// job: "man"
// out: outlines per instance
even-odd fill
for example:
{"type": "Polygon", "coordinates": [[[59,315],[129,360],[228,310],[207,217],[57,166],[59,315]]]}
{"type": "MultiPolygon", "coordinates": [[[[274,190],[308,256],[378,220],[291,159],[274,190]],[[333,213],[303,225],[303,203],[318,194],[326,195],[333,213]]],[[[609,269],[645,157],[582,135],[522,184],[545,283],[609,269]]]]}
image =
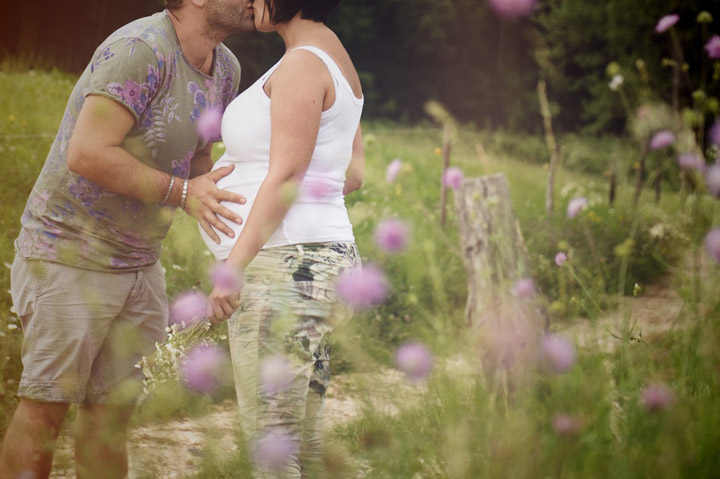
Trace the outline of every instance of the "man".
{"type": "Polygon", "coordinates": [[[124,478],[127,474],[126,429],[140,381],[135,363],[165,337],[168,312],[164,275],[158,260],[161,242],[169,228],[176,206],[198,220],[206,232],[219,242],[216,231],[233,235],[225,221],[242,221],[219,202],[245,202],[243,197],[218,189],[215,183],[231,171],[231,167],[210,173],[212,144],[197,135],[197,121],[206,111],[226,108],[239,88],[239,66],[235,57],[220,42],[230,34],[254,30],[250,0],[166,0],[167,10],[129,24],[112,34],[97,50],[71,95],[60,129],[26,206],[11,274],[13,300],[25,332],[22,355],[24,369],[19,389],[20,403],[9,425],[0,457],[0,478],[48,478],[55,442],[70,403],[78,403],[75,457],[78,478],[124,478]]]}

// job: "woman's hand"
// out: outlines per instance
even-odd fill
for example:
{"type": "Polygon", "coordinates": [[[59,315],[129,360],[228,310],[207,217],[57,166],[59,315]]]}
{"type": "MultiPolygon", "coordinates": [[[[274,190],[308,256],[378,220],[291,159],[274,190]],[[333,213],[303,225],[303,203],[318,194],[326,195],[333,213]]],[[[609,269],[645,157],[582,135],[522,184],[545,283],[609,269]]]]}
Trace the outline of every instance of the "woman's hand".
{"type": "Polygon", "coordinates": [[[206,316],[212,322],[217,324],[228,319],[241,306],[240,295],[243,284],[242,279],[234,285],[230,284],[216,284],[208,299],[208,306],[206,316]]]}

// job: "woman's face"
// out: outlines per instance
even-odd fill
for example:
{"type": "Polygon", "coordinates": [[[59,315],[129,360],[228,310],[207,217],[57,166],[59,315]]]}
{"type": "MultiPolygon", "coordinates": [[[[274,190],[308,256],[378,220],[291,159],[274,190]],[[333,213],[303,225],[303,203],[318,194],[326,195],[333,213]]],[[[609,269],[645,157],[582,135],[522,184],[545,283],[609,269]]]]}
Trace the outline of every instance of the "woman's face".
{"type": "Polygon", "coordinates": [[[271,0],[253,0],[252,7],[253,5],[255,28],[260,32],[267,32],[275,30],[275,26],[270,21],[270,14],[267,5],[271,0]]]}

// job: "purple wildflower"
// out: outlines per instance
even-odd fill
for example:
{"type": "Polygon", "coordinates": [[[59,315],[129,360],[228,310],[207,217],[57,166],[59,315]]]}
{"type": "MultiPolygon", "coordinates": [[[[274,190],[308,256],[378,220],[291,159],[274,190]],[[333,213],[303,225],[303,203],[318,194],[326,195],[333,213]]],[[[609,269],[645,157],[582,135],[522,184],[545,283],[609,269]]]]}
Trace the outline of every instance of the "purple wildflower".
{"type": "Polygon", "coordinates": [[[381,249],[389,253],[397,253],[406,249],[410,233],[410,229],[406,223],[398,219],[386,219],[379,224],[375,232],[375,242],[381,249]]]}
{"type": "Polygon", "coordinates": [[[223,375],[223,371],[227,364],[227,360],[225,352],[221,349],[214,346],[202,345],[194,348],[187,356],[182,363],[181,370],[185,385],[190,389],[194,391],[207,393],[216,389],[220,384],[223,375]]]}
{"type": "Polygon", "coordinates": [[[679,21],[679,16],[675,14],[670,14],[672,15],[667,15],[662,17],[658,22],[654,30],[658,33],[662,33],[666,31],[673,26],[679,21]]]}
{"type": "Polygon", "coordinates": [[[463,172],[459,168],[451,167],[444,172],[443,179],[444,184],[449,187],[453,189],[459,189],[461,185],[464,178],[463,172]]]}
{"type": "Polygon", "coordinates": [[[491,7],[502,17],[512,19],[530,15],[533,11],[538,0],[490,0],[491,7]]]}
{"type": "Polygon", "coordinates": [[[171,323],[186,326],[193,324],[205,318],[207,305],[207,297],[201,292],[196,290],[192,290],[180,294],[175,297],[170,307],[170,311],[169,318],[171,323]]]}
{"type": "Polygon", "coordinates": [[[720,36],[714,34],[704,46],[707,52],[709,57],[713,59],[720,59],[720,36]]]}
{"type": "Polygon", "coordinates": [[[331,195],[333,191],[332,185],[328,180],[320,178],[313,178],[305,181],[305,186],[307,190],[309,196],[315,199],[320,199],[325,198],[331,195]]]}
{"type": "Polygon", "coordinates": [[[210,275],[213,285],[228,290],[238,290],[242,287],[243,281],[242,275],[240,273],[236,268],[224,262],[218,262],[213,268],[210,275]]]}
{"type": "Polygon", "coordinates": [[[561,266],[567,261],[567,257],[566,253],[562,252],[559,252],[555,257],[555,263],[557,266],[561,266]]]}
{"type": "Polygon", "coordinates": [[[293,379],[293,375],[290,363],[284,356],[278,355],[274,355],[264,359],[261,363],[259,369],[259,381],[262,391],[266,394],[275,394],[288,388],[292,383],[293,379]]]}
{"type": "Polygon", "coordinates": [[[706,249],[709,255],[718,263],[720,263],[720,228],[712,228],[708,233],[705,238],[705,243],[706,249]]]}
{"type": "Polygon", "coordinates": [[[720,198],[720,164],[713,164],[707,169],[706,174],[706,182],[708,191],[712,196],[716,198],[720,198]]]}
{"type": "Polygon", "coordinates": [[[670,406],[674,400],[674,394],[668,387],[660,383],[656,383],[645,388],[642,392],[641,397],[641,401],[646,410],[650,412],[657,412],[670,406]]]}
{"type": "Polygon", "coordinates": [[[284,469],[298,452],[298,444],[287,434],[283,432],[271,432],[265,433],[260,437],[255,445],[253,456],[256,464],[261,467],[271,471],[278,472],[284,469]]]}
{"type": "Polygon", "coordinates": [[[684,153],[678,156],[678,164],[683,168],[694,169],[700,172],[704,172],[706,167],[705,161],[700,155],[693,153],[684,153]]]}
{"type": "Polygon", "coordinates": [[[535,285],[532,279],[525,278],[519,280],[514,283],[512,290],[512,294],[519,299],[531,299],[535,296],[536,292],[535,285]]]}
{"type": "Polygon", "coordinates": [[[386,181],[389,183],[393,183],[398,175],[402,167],[402,160],[396,157],[389,165],[386,170],[386,181]]]}
{"type": "Polygon", "coordinates": [[[586,207],[588,202],[585,197],[578,197],[571,200],[568,205],[567,210],[567,216],[571,219],[575,217],[586,207]]]}
{"type": "Polygon", "coordinates": [[[654,135],[650,141],[650,148],[653,150],[657,150],[665,148],[671,146],[675,141],[675,136],[673,132],[669,130],[663,130],[658,132],[654,135]]]}
{"type": "Polygon", "coordinates": [[[205,109],[198,118],[196,126],[199,136],[205,141],[217,141],[221,139],[221,128],[223,113],[220,107],[210,107],[212,108],[205,109]]]}
{"type": "Polygon", "coordinates": [[[340,275],[337,282],[337,290],[339,295],[346,303],[359,309],[367,309],[383,302],[388,292],[388,283],[386,278],[382,271],[373,265],[369,265],[362,268],[359,273],[355,271],[348,271],[340,275]]]}
{"type": "Polygon", "coordinates": [[[404,373],[411,381],[421,381],[428,377],[433,367],[434,360],[432,355],[424,344],[417,342],[411,342],[400,346],[396,351],[394,361],[396,368],[404,373]]]}
{"type": "Polygon", "coordinates": [[[573,344],[568,340],[562,337],[552,334],[548,334],[541,339],[541,355],[544,363],[552,372],[559,373],[565,373],[572,367],[575,361],[575,349],[573,344]]]}
{"type": "Polygon", "coordinates": [[[576,435],[580,429],[580,422],[574,417],[567,414],[561,413],[554,416],[552,423],[553,430],[560,436],[568,437],[576,435]]]}
{"type": "Polygon", "coordinates": [[[708,137],[713,144],[720,146],[720,120],[715,120],[708,133],[708,137]]]}

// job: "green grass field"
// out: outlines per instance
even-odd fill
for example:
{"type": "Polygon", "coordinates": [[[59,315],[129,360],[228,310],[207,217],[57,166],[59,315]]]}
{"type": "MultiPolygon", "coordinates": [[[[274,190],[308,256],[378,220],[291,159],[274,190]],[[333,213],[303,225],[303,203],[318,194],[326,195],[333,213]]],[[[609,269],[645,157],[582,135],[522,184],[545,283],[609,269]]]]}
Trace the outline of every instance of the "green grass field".
{"type": "MultiPolygon", "coordinates": [[[[367,171],[363,189],[346,200],[363,260],[383,267],[391,282],[391,296],[380,308],[357,316],[338,336],[336,371],[377,371],[390,364],[396,346],[411,339],[424,341],[436,356],[436,368],[425,387],[413,388],[412,401],[397,393],[398,413],[391,416],[368,408],[359,420],[335,429],[328,439],[328,462],[335,477],[360,477],[363,467],[371,478],[586,477],[641,478],[718,477],[720,466],[720,292],[718,266],[704,259],[698,298],[681,260],[692,255],[704,229],[719,222],[716,204],[705,195],[699,202],[704,224],[692,220],[694,197],[667,190],[656,205],[647,189],[637,210],[632,209],[634,147],[627,139],[561,137],[564,166],[556,179],[556,211],[552,218],[545,218],[546,152],[542,138],[461,128],[453,145],[452,163],[468,177],[501,172],[508,177],[514,207],[528,247],[533,278],[543,291],[553,330],[571,325],[586,317],[597,326],[618,302],[620,275],[627,265],[624,293],[631,293],[635,284],[645,287],[668,273],[685,302],[679,317],[683,325],[649,341],[618,329],[612,352],[577,344],[577,360],[566,374],[549,374],[533,364],[524,364],[523,381],[515,380],[516,371],[495,374],[477,364],[477,337],[464,326],[464,312],[467,289],[452,201],[447,226],[440,226],[441,131],[432,125],[408,128],[392,124],[364,123],[367,171]],[[372,240],[376,224],[386,217],[400,217],[413,226],[409,250],[393,257],[381,252],[372,240]],[[662,382],[672,391],[673,401],[661,411],[647,411],[640,399],[645,386],[662,382]],[[608,206],[606,171],[613,153],[620,159],[619,194],[613,207],[608,206]],[[572,221],[565,216],[567,201],[576,196],[588,197],[589,208],[572,221]],[[385,168],[396,157],[403,160],[401,173],[392,185],[385,181],[385,168]],[[554,265],[554,257],[559,250],[567,251],[575,277],[554,265]],[[552,426],[559,413],[571,416],[573,427],[565,431],[552,426]],[[486,153],[482,161],[476,150],[479,143],[486,153]]],[[[50,146],[75,78],[60,72],[29,71],[6,64],[0,68],[0,154],[3,176],[0,191],[0,262],[10,265],[21,212],[50,146]]],[[[170,297],[196,285],[208,292],[210,259],[192,220],[179,213],[163,248],[170,297]]],[[[16,403],[15,393],[21,370],[19,357],[22,334],[11,308],[8,267],[2,267],[0,307],[0,435],[16,403]]],[[[149,401],[135,421],[157,421],[184,414],[198,414],[212,401],[233,396],[231,386],[212,398],[197,398],[187,394],[168,402],[149,401]]],[[[207,458],[198,477],[248,477],[242,453],[236,457],[207,458]]]]}

